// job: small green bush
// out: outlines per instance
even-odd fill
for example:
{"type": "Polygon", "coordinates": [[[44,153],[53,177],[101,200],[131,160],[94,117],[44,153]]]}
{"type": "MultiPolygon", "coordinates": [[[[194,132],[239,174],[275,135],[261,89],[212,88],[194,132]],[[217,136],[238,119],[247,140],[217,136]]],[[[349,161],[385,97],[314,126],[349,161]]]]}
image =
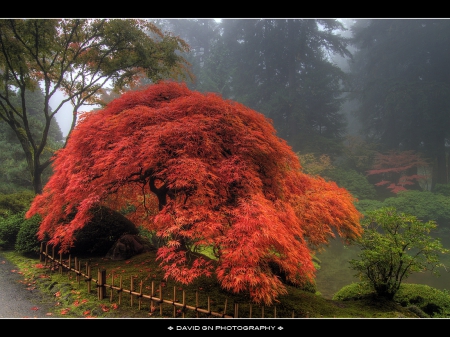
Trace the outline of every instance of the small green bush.
{"type": "Polygon", "coordinates": [[[0,217],[0,248],[7,250],[14,248],[18,234],[22,224],[25,220],[24,215],[25,212],[19,212],[19,213],[9,216],[5,218],[0,217]]]}
{"type": "Polygon", "coordinates": [[[331,180],[336,182],[339,186],[347,189],[355,198],[360,199],[375,199],[377,195],[375,187],[370,183],[364,175],[354,170],[348,170],[340,168],[332,168],[334,169],[327,170],[326,173],[327,180],[331,180]]]}
{"type": "Polygon", "coordinates": [[[15,245],[15,250],[20,253],[26,255],[38,255],[40,251],[40,242],[37,237],[37,234],[41,221],[40,215],[36,215],[29,219],[24,220],[17,235],[17,239],[15,245]]]}
{"type": "Polygon", "coordinates": [[[356,209],[363,214],[366,214],[367,212],[374,211],[383,207],[383,202],[375,200],[362,199],[364,200],[358,200],[355,204],[356,209]]]}
{"type": "Polygon", "coordinates": [[[4,217],[28,210],[33,199],[34,199],[35,195],[32,191],[24,191],[10,194],[0,194],[0,217],[4,217]]]}
{"type": "Polygon", "coordinates": [[[353,283],[342,287],[339,291],[335,293],[332,299],[338,301],[359,300],[368,296],[372,296],[376,294],[374,290],[370,286],[367,282],[359,282],[353,283]]]}
{"type": "Polygon", "coordinates": [[[444,266],[440,259],[440,255],[450,253],[450,250],[443,247],[439,239],[433,238],[430,234],[436,229],[437,225],[434,221],[421,222],[414,216],[399,212],[394,208],[383,208],[378,210],[367,213],[361,223],[363,230],[362,236],[353,240],[354,244],[361,248],[357,258],[349,261],[352,269],[354,269],[361,280],[367,281],[379,297],[383,297],[390,300],[394,297],[400,286],[411,274],[431,270],[438,276],[438,268],[444,266]]]}

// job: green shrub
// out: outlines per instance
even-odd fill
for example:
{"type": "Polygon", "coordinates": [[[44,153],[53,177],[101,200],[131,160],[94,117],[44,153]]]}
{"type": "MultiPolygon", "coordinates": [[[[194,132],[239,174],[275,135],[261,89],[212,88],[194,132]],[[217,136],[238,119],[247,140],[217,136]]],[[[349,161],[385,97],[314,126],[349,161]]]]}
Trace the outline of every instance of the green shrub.
{"type": "Polygon", "coordinates": [[[11,194],[0,194],[0,217],[4,217],[28,210],[33,199],[34,199],[35,195],[32,191],[24,191],[11,194]]]}
{"type": "Polygon", "coordinates": [[[433,318],[442,318],[449,317],[450,311],[450,297],[448,293],[426,285],[418,284],[405,284],[402,284],[394,299],[394,300],[402,305],[402,306],[410,308],[411,306],[415,306],[428,315],[433,318]]]}
{"type": "Polygon", "coordinates": [[[433,191],[434,193],[443,195],[449,197],[450,197],[450,184],[436,184],[433,191]]]}
{"type": "Polygon", "coordinates": [[[139,231],[135,224],[121,214],[106,207],[99,207],[91,211],[93,213],[93,217],[90,222],[86,224],[83,228],[76,232],[74,246],[70,251],[71,254],[84,255],[93,255],[98,256],[105,255],[121,236],[125,234],[139,234],[139,231]]]}
{"type": "Polygon", "coordinates": [[[411,274],[431,270],[438,276],[438,268],[444,266],[439,260],[439,254],[448,254],[450,250],[444,248],[439,239],[435,239],[430,234],[438,227],[434,221],[422,222],[414,216],[399,212],[394,208],[386,208],[367,213],[361,223],[364,231],[361,237],[355,239],[353,243],[361,249],[357,259],[349,260],[351,268],[358,272],[360,279],[366,281],[375,291],[379,297],[383,297],[390,300],[394,297],[402,282],[408,278],[411,274]]]}
{"type": "Polygon", "coordinates": [[[361,214],[366,214],[367,212],[374,211],[383,207],[383,202],[375,200],[369,200],[366,199],[362,200],[358,200],[355,204],[355,206],[359,212],[363,213],[361,214]]]}
{"type": "Polygon", "coordinates": [[[375,199],[377,194],[375,188],[367,179],[364,175],[354,170],[348,170],[340,168],[332,168],[334,169],[327,170],[326,173],[327,180],[331,180],[336,182],[338,186],[342,187],[350,191],[352,195],[356,198],[361,199],[375,199]]]}
{"type": "Polygon", "coordinates": [[[17,235],[17,239],[15,245],[15,250],[20,253],[26,255],[38,255],[40,251],[40,242],[37,237],[37,234],[41,221],[40,215],[36,215],[29,219],[24,220],[17,235]]]}
{"type": "Polygon", "coordinates": [[[359,300],[365,297],[375,295],[375,293],[368,283],[364,282],[357,282],[343,287],[337,292],[333,296],[332,300],[338,301],[359,300]]]}
{"type": "Polygon", "coordinates": [[[437,194],[427,191],[403,191],[398,193],[395,197],[390,197],[384,200],[383,205],[385,207],[394,207],[400,212],[413,215],[423,221],[429,221],[431,220],[436,222],[440,225],[450,225],[450,198],[442,194],[437,194]]]}
{"type": "Polygon", "coordinates": [[[24,215],[25,212],[21,212],[11,215],[5,218],[0,217],[0,248],[8,250],[14,248],[18,234],[22,224],[25,220],[24,215]]]}
{"type": "MultiPolygon", "coordinates": [[[[439,290],[426,285],[418,284],[413,284],[403,283],[395,295],[393,301],[398,303],[402,306],[407,308],[418,316],[421,317],[442,318],[449,317],[450,311],[450,296],[448,292],[439,290]]],[[[353,283],[342,288],[333,296],[332,300],[340,301],[359,300],[366,297],[370,297],[375,295],[375,293],[367,283],[359,282],[361,283],[353,283]]]]}

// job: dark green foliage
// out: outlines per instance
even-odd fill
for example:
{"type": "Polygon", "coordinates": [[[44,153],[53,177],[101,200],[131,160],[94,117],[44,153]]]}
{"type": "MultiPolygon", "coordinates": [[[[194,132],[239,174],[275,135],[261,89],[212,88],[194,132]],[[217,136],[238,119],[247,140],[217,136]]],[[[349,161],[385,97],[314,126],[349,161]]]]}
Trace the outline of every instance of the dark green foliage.
{"type": "Polygon", "coordinates": [[[93,217],[89,223],[76,233],[74,246],[70,251],[71,254],[86,255],[92,255],[96,256],[105,255],[117,240],[124,234],[139,234],[138,228],[129,220],[121,214],[105,207],[100,207],[92,211],[93,213],[93,217]]]}
{"type": "Polygon", "coordinates": [[[359,173],[355,170],[350,169],[348,170],[340,168],[334,168],[326,172],[326,177],[330,180],[334,181],[341,187],[345,188],[352,193],[353,196],[358,199],[376,199],[376,191],[373,185],[369,183],[367,179],[363,174],[359,173]]]}
{"type": "Polygon", "coordinates": [[[355,206],[358,210],[360,212],[363,214],[368,213],[366,212],[373,211],[379,209],[383,207],[383,202],[376,200],[362,199],[364,200],[358,200],[355,204],[355,206]]]}
{"type": "MultiPolygon", "coordinates": [[[[403,283],[392,300],[407,308],[419,317],[425,317],[438,318],[449,317],[450,311],[450,296],[448,292],[439,290],[426,285],[418,284],[413,284],[403,283]]],[[[369,297],[373,297],[375,294],[369,284],[362,282],[353,283],[342,288],[333,296],[333,300],[338,301],[347,301],[360,300],[369,297]]]]}
{"type": "Polygon", "coordinates": [[[372,211],[385,207],[393,207],[397,209],[397,211],[416,216],[419,220],[426,221],[435,221],[440,227],[450,227],[450,198],[442,193],[435,193],[428,191],[403,191],[392,197],[386,198],[384,201],[370,200],[365,199],[359,200],[355,203],[356,208],[363,214],[372,211]]]}
{"type": "Polygon", "coordinates": [[[17,236],[22,224],[25,220],[24,216],[25,212],[20,212],[13,215],[4,218],[0,216],[0,248],[7,250],[13,249],[16,242],[17,236]]]}
{"type": "Polygon", "coordinates": [[[394,300],[405,307],[416,306],[430,317],[435,318],[449,317],[450,313],[450,296],[448,292],[439,290],[426,285],[418,284],[403,284],[400,288],[395,297],[394,300]]]}
{"type": "Polygon", "coordinates": [[[38,255],[40,251],[40,242],[37,237],[37,233],[40,225],[41,219],[39,215],[36,215],[31,218],[24,220],[21,225],[17,237],[15,244],[15,250],[20,253],[26,255],[38,255]]]}
{"type": "Polygon", "coordinates": [[[414,215],[419,219],[423,221],[428,221],[432,220],[437,222],[441,226],[450,226],[450,198],[442,194],[437,194],[427,191],[404,191],[398,193],[395,197],[391,197],[384,200],[383,205],[386,207],[394,207],[400,212],[414,215]]]}
{"type": "Polygon", "coordinates": [[[0,194],[0,218],[28,210],[32,200],[34,199],[35,195],[31,190],[24,191],[10,194],[0,194]]]}
{"type": "Polygon", "coordinates": [[[437,194],[440,194],[445,196],[450,197],[450,184],[436,184],[434,189],[433,192],[437,194]]]}

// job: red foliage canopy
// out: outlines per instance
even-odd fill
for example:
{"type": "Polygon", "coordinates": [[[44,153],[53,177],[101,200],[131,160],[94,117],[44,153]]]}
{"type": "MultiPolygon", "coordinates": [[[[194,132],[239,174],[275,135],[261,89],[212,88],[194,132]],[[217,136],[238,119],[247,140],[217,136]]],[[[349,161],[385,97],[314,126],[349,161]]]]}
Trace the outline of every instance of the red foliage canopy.
{"type": "Polygon", "coordinates": [[[41,195],[37,195],[27,215],[41,214],[43,220],[38,234],[42,240],[47,233],[51,239],[50,243],[61,247],[64,253],[73,243],[73,234],[85,225],[91,216],[90,210],[95,206],[104,205],[116,210],[133,209],[127,216],[133,222],[156,232],[166,244],[157,251],[167,277],[188,285],[198,276],[215,274],[222,287],[233,292],[248,292],[255,302],[270,304],[281,294],[286,293],[286,288],[274,271],[273,265],[286,276],[287,281],[300,285],[314,280],[315,272],[311,250],[327,242],[336,233],[343,238],[352,238],[361,234],[360,215],[354,206],[351,194],[334,183],[302,173],[298,158],[285,141],[277,137],[271,122],[261,114],[233,101],[227,101],[215,94],[207,94],[191,91],[183,84],[162,81],[142,91],[128,92],[109,104],[105,109],[84,114],[65,147],[56,154],[54,162],[54,173],[41,195]],[[212,247],[218,259],[210,262],[190,253],[199,247],[212,247]],[[74,219],[67,216],[76,212],[74,219]]]}
{"type": "Polygon", "coordinates": [[[387,188],[391,190],[391,192],[396,193],[407,190],[405,186],[412,185],[421,180],[426,179],[426,175],[410,174],[411,169],[424,168],[429,166],[428,162],[422,158],[420,154],[412,150],[406,151],[398,151],[392,150],[385,154],[377,153],[374,160],[373,168],[367,172],[367,175],[381,175],[383,179],[374,185],[379,186],[387,185],[387,188]]]}

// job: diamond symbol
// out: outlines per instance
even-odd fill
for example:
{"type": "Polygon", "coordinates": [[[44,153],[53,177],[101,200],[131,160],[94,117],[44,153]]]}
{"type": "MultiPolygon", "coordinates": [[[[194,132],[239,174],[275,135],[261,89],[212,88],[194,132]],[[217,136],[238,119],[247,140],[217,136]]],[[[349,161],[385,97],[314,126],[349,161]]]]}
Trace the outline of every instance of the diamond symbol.
{"type": "Polygon", "coordinates": [[[173,328],[174,327],[170,326],[166,329],[173,330],[173,328]]]}
{"type": "Polygon", "coordinates": [[[285,329],[281,326],[280,326],[276,329],[281,330],[285,329]]]}

